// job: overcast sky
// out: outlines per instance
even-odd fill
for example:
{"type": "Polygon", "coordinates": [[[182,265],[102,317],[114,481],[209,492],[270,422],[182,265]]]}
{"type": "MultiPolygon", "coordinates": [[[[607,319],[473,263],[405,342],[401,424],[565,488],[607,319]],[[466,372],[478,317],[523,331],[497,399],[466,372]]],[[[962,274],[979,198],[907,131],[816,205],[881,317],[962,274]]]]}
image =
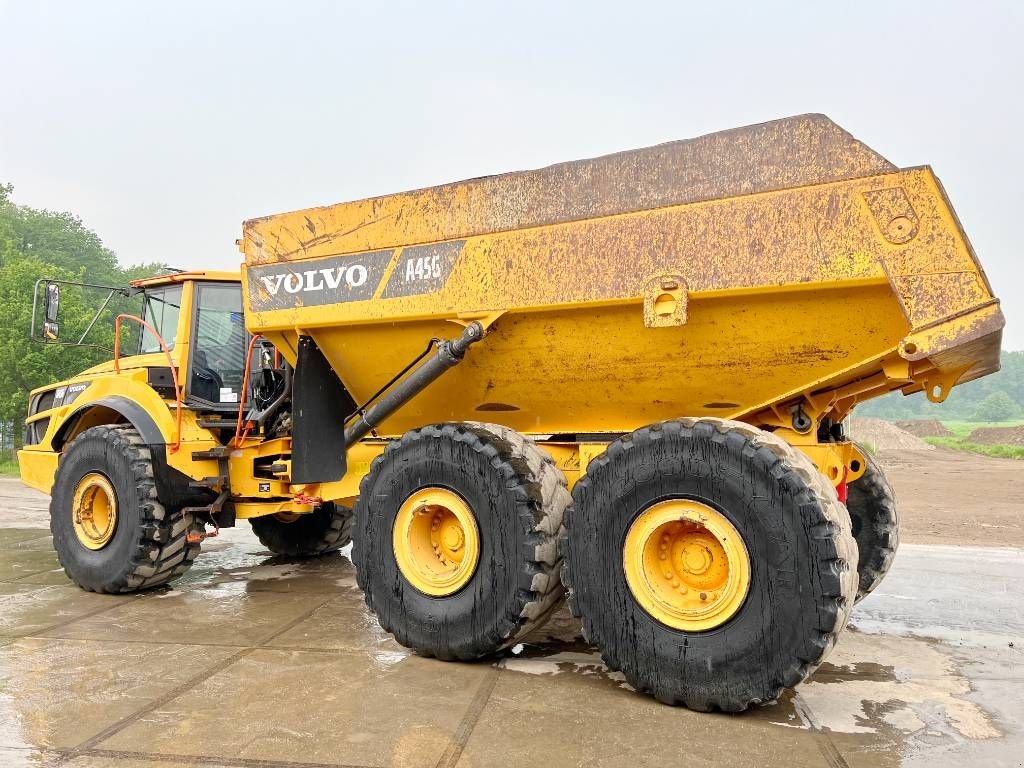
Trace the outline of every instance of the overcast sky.
{"type": "Polygon", "coordinates": [[[240,257],[234,244],[245,218],[632,148],[800,113],[822,111],[899,166],[931,164],[942,179],[1009,318],[1003,345],[1024,350],[1024,271],[1020,258],[1024,172],[1024,16],[1021,3],[770,3],[600,2],[409,3],[223,2],[0,2],[0,181],[15,184],[15,202],[78,213],[126,263],[157,260],[181,267],[237,267],[240,257]]]}

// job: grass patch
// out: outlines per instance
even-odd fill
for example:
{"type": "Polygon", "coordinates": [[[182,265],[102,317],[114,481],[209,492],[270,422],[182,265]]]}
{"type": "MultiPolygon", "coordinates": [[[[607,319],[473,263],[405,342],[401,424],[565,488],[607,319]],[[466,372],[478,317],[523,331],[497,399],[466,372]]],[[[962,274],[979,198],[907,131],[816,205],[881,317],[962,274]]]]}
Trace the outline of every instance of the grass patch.
{"type": "Polygon", "coordinates": [[[18,476],[20,473],[16,453],[11,450],[0,450],[0,477],[18,476]]]}
{"type": "Polygon", "coordinates": [[[1024,424],[1024,420],[1017,419],[997,422],[942,421],[945,427],[953,433],[953,437],[961,440],[967,437],[976,429],[986,427],[1012,427],[1024,424]]]}
{"type": "Polygon", "coordinates": [[[968,442],[969,435],[977,428],[989,428],[1012,427],[1024,425],[1024,420],[1019,419],[994,422],[946,421],[941,422],[953,433],[951,437],[927,437],[923,439],[928,443],[940,447],[974,453],[991,457],[1024,460],[1024,446],[1002,444],[986,445],[968,442]]]}
{"type": "Polygon", "coordinates": [[[1024,460],[1024,446],[1000,445],[983,445],[965,442],[961,438],[953,437],[925,437],[925,442],[939,447],[963,451],[999,458],[1004,458],[1020,460],[1024,460]]]}

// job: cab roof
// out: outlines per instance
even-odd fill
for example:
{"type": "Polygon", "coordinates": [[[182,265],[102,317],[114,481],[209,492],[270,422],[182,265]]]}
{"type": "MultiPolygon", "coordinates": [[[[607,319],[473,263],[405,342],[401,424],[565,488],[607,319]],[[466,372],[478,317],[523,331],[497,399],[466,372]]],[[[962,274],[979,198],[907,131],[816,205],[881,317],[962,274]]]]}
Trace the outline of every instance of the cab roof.
{"type": "Polygon", "coordinates": [[[240,282],[240,272],[196,270],[192,271],[178,272],[137,279],[130,282],[131,286],[138,288],[147,288],[162,285],[172,284],[195,280],[226,282],[240,282]]]}

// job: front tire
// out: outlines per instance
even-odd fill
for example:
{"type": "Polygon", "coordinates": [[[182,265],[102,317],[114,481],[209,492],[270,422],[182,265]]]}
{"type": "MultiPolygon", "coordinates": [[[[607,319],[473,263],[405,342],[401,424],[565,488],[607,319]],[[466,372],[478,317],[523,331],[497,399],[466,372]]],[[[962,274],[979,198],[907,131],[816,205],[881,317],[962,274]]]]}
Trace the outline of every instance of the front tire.
{"type": "Polygon", "coordinates": [[[85,590],[106,593],[127,593],[163,585],[183,574],[199,554],[201,545],[187,541],[188,532],[200,529],[191,514],[168,509],[159,501],[154,481],[150,450],[134,427],[120,425],[104,425],[88,429],[71,441],[60,458],[51,495],[50,511],[53,542],[58,559],[68,577],[85,590]]]}
{"type": "Polygon", "coordinates": [[[559,605],[564,594],[559,575],[561,560],[557,546],[564,512],[571,500],[564,476],[538,446],[512,430],[492,424],[462,423],[430,426],[408,432],[376,458],[362,483],[355,511],[356,518],[353,557],[359,585],[382,627],[409,649],[444,660],[473,659],[501,651],[544,622],[559,605]]]}
{"type": "Polygon", "coordinates": [[[573,491],[574,505],[568,514],[564,579],[573,613],[582,618],[585,636],[598,647],[609,668],[621,670],[630,684],[664,702],[701,710],[741,711],[751,705],[772,700],[807,677],[826,657],[847,621],[857,591],[856,550],[848,516],[834,489],[807,458],[780,439],[743,423],[704,418],[676,420],[647,426],[610,444],[606,452],[593,460],[573,491]]]}
{"type": "Polygon", "coordinates": [[[264,546],[276,555],[298,558],[314,557],[335,551],[349,544],[352,538],[352,509],[328,501],[312,512],[290,517],[271,515],[253,518],[250,522],[253,532],[264,546]]]}

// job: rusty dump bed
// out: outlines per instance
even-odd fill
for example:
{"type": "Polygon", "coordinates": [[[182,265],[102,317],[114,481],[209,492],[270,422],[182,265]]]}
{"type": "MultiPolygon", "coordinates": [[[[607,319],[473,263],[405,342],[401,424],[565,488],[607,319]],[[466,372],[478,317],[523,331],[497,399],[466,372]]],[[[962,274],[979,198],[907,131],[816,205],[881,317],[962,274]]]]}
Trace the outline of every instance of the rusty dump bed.
{"type": "Polygon", "coordinates": [[[856,403],[896,389],[944,400],[951,386],[997,370],[1003,315],[935,174],[928,167],[900,169],[821,115],[805,115],[603,157],[251,220],[244,225],[246,303],[249,329],[268,336],[294,361],[299,334],[311,335],[356,400],[363,402],[417,355],[431,337],[451,338],[468,320],[479,319],[490,331],[465,360],[385,422],[384,435],[441,420],[490,420],[530,433],[582,433],[626,430],[667,417],[713,414],[771,427],[798,403],[817,417],[843,418],[856,403]]]}

